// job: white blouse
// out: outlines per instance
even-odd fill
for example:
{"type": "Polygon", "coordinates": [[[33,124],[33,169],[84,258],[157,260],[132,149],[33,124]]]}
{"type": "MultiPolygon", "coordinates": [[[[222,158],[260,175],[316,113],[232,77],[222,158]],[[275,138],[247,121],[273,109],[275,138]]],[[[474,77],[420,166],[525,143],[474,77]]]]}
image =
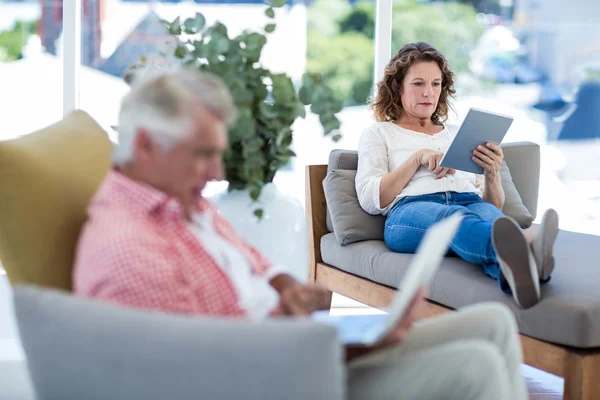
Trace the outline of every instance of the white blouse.
{"type": "Polygon", "coordinates": [[[448,175],[440,179],[435,179],[435,175],[423,166],[419,168],[406,187],[398,194],[393,202],[384,208],[380,208],[380,186],[381,178],[401,165],[420,149],[429,149],[435,151],[445,152],[459,129],[455,126],[445,125],[442,131],[433,135],[405,129],[391,122],[379,122],[370,126],[362,133],[358,148],[358,166],[356,178],[356,190],[360,205],[367,212],[374,215],[381,214],[386,215],[396,202],[403,197],[453,191],[463,193],[470,192],[482,196],[484,184],[484,179],[482,175],[459,171],[452,175],[448,175]]]}

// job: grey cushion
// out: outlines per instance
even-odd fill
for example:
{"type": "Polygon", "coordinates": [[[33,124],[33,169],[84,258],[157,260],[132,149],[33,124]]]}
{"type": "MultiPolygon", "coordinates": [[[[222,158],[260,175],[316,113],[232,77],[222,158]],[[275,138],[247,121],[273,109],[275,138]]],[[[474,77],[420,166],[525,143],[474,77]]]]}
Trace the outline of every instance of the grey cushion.
{"type": "Polygon", "coordinates": [[[149,400],[180,399],[342,399],[344,395],[343,353],[333,327],[313,324],[309,321],[271,321],[258,323],[171,315],[126,309],[74,297],[68,294],[28,287],[17,287],[15,294],[16,315],[33,382],[39,400],[50,399],[72,400],[87,399],[140,399],[149,400]]]}
{"type": "MultiPolygon", "coordinates": [[[[358,152],[354,150],[350,150],[334,149],[330,154],[328,162],[328,167],[327,171],[328,173],[335,170],[357,170],[358,156],[358,152]]],[[[333,224],[329,210],[326,215],[326,224],[329,232],[334,232],[333,224]]],[[[356,195],[355,188],[354,189],[355,196],[356,195]]]]}
{"type": "MultiPolygon", "coordinates": [[[[364,212],[357,201],[350,200],[352,196],[357,197],[354,182],[355,174],[337,172],[341,170],[356,171],[358,162],[358,151],[337,149],[330,153],[327,178],[323,181],[328,210],[326,222],[329,232],[335,232],[338,242],[343,245],[362,240],[378,240],[383,239],[384,216],[372,216],[364,212]],[[342,192],[336,195],[332,192],[342,192]],[[341,204],[334,203],[341,200],[341,204]],[[333,218],[335,212],[335,225],[333,218]]],[[[513,218],[523,227],[529,227],[533,221],[537,207],[537,200],[539,181],[539,168],[540,164],[539,147],[536,143],[522,142],[502,145],[506,160],[502,164],[500,170],[502,185],[505,195],[504,213],[513,218]],[[509,168],[509,164],[515,173],[514,180],[509,168]],[[527,199],[527,208],[520,193],[527,199]],[[528,208],[532,209],[531,213],[528,208]]]]}
{"type": "MultiPolygon", "coordinates": [[[[538,144],[529,142],[520,142],[516,143],[508,143],[501,146],[504,153],[504,159],[506,163],[510,168],[512,181],[522,202],[526,209],[532,216],[532,220],[536,218],[538,201],[541,159],[540,148],[538,144]]],[[[507,202],[504,207],[512,213],[511,206],[519,201],[515,195],[514,199],[507,196],[507,202]]],[[[506,195],[510,194],[505,192],[506,195]]]]}
{"type": "MultiPolygon", "coordinates": [[[[518,308],[511,296],[503,294],[494,280],[486,276],[480,267],[454,257],[447,257],[429,287],[429,299],[452,308],[458,308],[486,301],[499,301],[512,308],[517,318],[521,333],[546,341],[581,348],[600,347],[600,269],[597,264],[600,259],[600,236],[561,231],[558,236],[555,247],[556,268],[550,282],[542,287],[542,300],[535,306],[526,310],[518,308]]],[[[324,262],[348,272],[391,287],[397,287],[414,255],[394,253],[388,250],[382,241],[365,241],[342,247],[331,233],[321,239],[321,254],[324,262]]]]}
{"type": "Polygon", "coordinates": [[[356,192],[355,185],[356,170],[345,170],[342,169],[330,171],[327,175],[323,183],[325,196],[328,207],[328,213],[331,217],[332,227],[339,244],[344,245],[363,240],[383,240],[384,233],[385,217],[378,215],[374,216],[365,212],[359,204],[356,192]]]}

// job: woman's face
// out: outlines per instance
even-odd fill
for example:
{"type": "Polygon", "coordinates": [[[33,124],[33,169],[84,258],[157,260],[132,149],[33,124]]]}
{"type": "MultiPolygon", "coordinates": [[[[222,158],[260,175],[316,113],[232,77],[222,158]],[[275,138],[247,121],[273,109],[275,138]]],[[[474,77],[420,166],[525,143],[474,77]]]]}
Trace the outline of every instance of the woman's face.
{"type": "Polygon", "coordinates": [[[442,88],[442,72],[436,62],[417,62],[409,68],[402,84],[401,91],[401,101],[404,112],[409,116],[420,119],[430,119],[437,107],[442,88]]]}

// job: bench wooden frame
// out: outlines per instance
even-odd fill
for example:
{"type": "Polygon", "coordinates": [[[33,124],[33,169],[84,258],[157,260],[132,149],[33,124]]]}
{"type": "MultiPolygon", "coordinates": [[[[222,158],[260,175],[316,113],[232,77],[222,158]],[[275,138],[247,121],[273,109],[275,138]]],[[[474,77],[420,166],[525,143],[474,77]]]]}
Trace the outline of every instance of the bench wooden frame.
{"type": "MultiPolygon", "coordinates": [[[[327,171],[327,165],[311,165],[306,167],[306,209],[309,245],[309,280],[327,286],[331,291],[353,299],[373,307],[382,308],[389,305],[394,294],[395,289],[346,272],[324,263],[321,257],[320,241],[323,236],[329,233],[326,226],[326,203],[322,183],[327,171]]],[[[568,347],[547,342],[523,335],[521,339],[525,363],[533,367],[564,378],[564,400],[591,400],[600,398],[600,349],[587,350],[568,347]]],[[[425,318],[452,311],[452,309],[429,300],[425,318]]]]}

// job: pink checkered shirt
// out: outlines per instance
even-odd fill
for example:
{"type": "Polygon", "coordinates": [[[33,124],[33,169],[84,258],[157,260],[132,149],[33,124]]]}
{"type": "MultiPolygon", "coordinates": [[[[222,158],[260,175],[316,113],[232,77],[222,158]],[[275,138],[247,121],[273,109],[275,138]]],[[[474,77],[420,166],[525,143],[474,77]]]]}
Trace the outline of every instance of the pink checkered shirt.
{"type": "MultiPolygon", "coordinates": [[[[247,313],[238,304],[238,296],[231,280],[221,269],[187,226],[183,208],[179,201],[156,189],[133,180],[118,172],[113,170],[106,177],[88,208],[88,219],[84,226],[77,248],[73,279],[74,291],[79,295],[108,301],[127,306],[178,313],[243,317],[247,313]]],[[[208,201],[202,199],[199,203],[199,211],[213,214],[215,228],[218,233],[241,251],[248,260],[255,273],[262,277],[270,267],[269,262],[235,233],[233,229],[208,201]]]]}

